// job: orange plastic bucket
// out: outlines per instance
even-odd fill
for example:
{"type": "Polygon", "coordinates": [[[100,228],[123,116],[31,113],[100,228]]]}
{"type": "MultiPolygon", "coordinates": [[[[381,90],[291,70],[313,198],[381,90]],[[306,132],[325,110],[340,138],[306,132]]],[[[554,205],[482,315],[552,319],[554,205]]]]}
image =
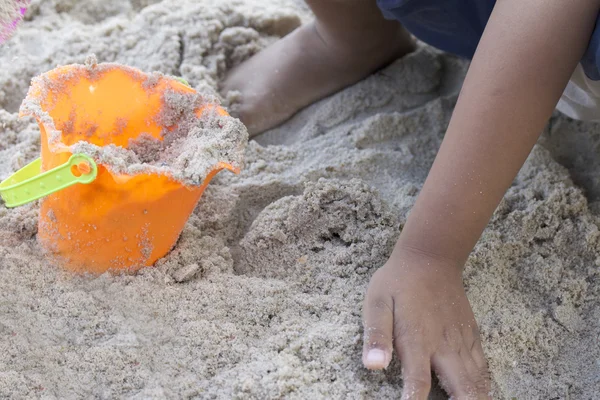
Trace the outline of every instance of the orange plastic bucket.
{"type": "MultiPolygon", "coordinates": [[[[247,141],[247,133],[243,133],[234,150],[230,149],[223,154],[224,159],[208,169],[202,180],[193,185],[175,179],[168,169],[163,170],[153,169],[125,174],[97,158],[98,176],[91,184],[73,186],[44,198],[41,202],[38,238],[41,244],[65,268],[78,272],[133,271],[152,265],[173,248],[185,224],[211,179],[223,168],[237,173],[241,170],[240,154],[247,141]]],[[[160,116],[165,106],[165,93],[175,93],[183,96],[195,94],[194,90],[175,79],[156,74],[149,75],[132,68],[111,64],[73,65],[57,68],[35,79],[21,110],[22,115],[34,115],[40,125],[42,170],[46,171],[65,163],[73,153],[73,145],[83,142],[102,148],[111,145],[126,149],[142,134],[163,142],[178,121],[172,121],[169,127],[160,116]]],[[[194,117],[199,120],[209,113],[225,120],[234,119],[216,104],[205,102],[194,108],[194,117]]]]}

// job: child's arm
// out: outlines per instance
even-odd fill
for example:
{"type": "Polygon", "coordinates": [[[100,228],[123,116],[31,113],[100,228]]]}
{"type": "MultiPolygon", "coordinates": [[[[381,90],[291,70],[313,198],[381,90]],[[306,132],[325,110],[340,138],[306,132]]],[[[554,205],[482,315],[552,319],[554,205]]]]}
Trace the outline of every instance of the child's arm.
{"type": "Polygon", "coordinates": [[[437,370],[450,393],[456,396],[465,396],[469,392],[485,395],[488,386],[485,363],[473,315],[463,290],[460,275],[464,263],[502,197],[527,157],[559,99],[575,67],[585,51],[599,11],[600,0],[498,0],[473,60],[442,146],[390,260],[375,274],[369,288],[364,310],[365,328],[365,365],[370,368],[385,367],[391,358],[393,344],[401,359],[405,384],[405,396],[412,391],[416,399],[426,399],[430,384],[430,366],[437,370]]]}

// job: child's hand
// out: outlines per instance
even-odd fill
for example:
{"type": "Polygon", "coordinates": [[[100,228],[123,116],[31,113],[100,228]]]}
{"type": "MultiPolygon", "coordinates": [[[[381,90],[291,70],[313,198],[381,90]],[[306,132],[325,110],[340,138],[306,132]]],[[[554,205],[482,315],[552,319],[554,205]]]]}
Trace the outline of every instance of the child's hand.
{"type": "Polygon", "coordinates": [[[436,371],[444,387],[454,399],[489,399],[489,375],[475,319],[463,287],[461,266],[412,251],[398,249],[388,262],[374,274],[369,286],[364,308],[364,323],[365,335],[363,355],[363,364],[370,369],[386,368],[391,360],[394,347],[401,361],[404,384],[402,399],[427,399],[431,385],[431,368],[436,371]]]}
{"type": "Polygon", "coordinates": [[[405,383],[403,399],[426,399],[431,384],[430,366],[438,373],[444,386],[454,398],[488,398],[489,380],[475,320],[461,282],[461,264],[466,260],[502,197],[526,159],[553,110],[577,64],[584,54],[600,10],[600,0],[575,0],[563,2],[505,0],[496,2],[493,11],[468,72],[441,147],[418,198],[407,219],[394,253],[386,265],[375,274],[368,290],[364,311],[365,331],[364,363],[369,368],[385,368],[391,359],[393,343],[402,363],[405,383]],[[431,257],[432,252],[444,257],[431,257]]]}

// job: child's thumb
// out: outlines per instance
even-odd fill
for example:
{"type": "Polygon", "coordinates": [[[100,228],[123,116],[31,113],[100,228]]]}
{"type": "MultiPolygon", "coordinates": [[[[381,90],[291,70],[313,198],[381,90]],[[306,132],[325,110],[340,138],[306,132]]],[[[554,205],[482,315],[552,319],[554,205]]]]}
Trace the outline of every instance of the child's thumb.
{"type": "Polygon", "coordinates": [[[391,296],[376,294],[377,290],[371,285],[366,297],[363,312],[364,328],[363,361],[364,366],[369,369],[383,369],[387,367],[392,359],[393,345],[393,302],[391,296]]]}

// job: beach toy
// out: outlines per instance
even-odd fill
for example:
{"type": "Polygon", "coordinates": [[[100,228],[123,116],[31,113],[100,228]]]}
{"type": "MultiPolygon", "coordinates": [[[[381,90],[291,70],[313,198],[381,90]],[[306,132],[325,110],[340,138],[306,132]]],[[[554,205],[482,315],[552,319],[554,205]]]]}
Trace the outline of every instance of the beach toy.
{"type": "Polygon", "coordinates": [[[97,176],[97,166],[94,160],[83,154],[79,154],[71,156],[68,162],[49,171],[41,174],[42,163],[40,158],[20,170],[8,179],[0,184],[0,194],[6,205],[9,208],[20,206],[34,201],[79,183],[87,184],[93,182],[97,176]]]}
{"type": "Polygon", "coordinates": [[[38,237],[43,248],[65,268],[77,272],[133,271],[152,265],[172,249],[207,185],[218,172],[225,169],[239,174],[248,133],[238,120],[233,118],[213,100],[204,98],[178,79],[156,74],[146,74],[136,69],[114,64],[93,64],[60,67],[34,79],[21,109],[21,115],[34,115],[38,121],[41,135],[41,157],[0,184],[0,194],[8,207],[15,207],[41,198],[38,237]]]}
{"type": "Polygon", "coordinates": [[[9,39],[17,28],[26,13],[29,2],[28,0],[0,0],[0,43],[2,43],[9,39]]]}

